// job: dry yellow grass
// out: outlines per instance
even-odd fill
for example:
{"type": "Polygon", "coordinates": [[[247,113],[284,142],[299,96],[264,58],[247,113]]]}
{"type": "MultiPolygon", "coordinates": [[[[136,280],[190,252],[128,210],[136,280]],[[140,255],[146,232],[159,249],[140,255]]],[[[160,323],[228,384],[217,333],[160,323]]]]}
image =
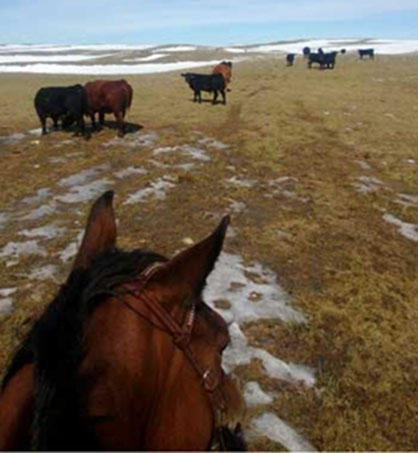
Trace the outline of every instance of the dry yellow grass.
{"type": "MultiPolygon", "coordinates": [[[[265,378],[256,362],[237,371],[243,380],[256,379],[262,381],[265,389],[279,392],[271,409],[303,434],[320,450],[415,450],[418,446],[416,419],[418,408],[418,335],[417,330],[418,244],[401,236],[396,227],[383,221],[383,209],[407,222],[418,223],[418,207],[396,204],[397,193],[418,194],[418,60],[415,56],[379,57],[373,62],[361,62],[348,55],[340,58],[334,71],[307,70],[301,58],[293,68],[286,68],[284,60],[264,59],[235,65],[227,106],[191,103],[192,94],[178,73],[126,77],[134,88],[134,102],[127,119],[159,134],[158,146],[188,143],[198,132],[231,144],[231,153],[215,152],[203,171],[171,171],[179,186],[162,203],[131,205],[118,203],[134,190],[131,179],[116,186],[121,246],[129,248],[146,245],[168,255],[181,247],[182,237],[202,238],[228,208],[231,199],[245,203],[248,209],[233,216],[233,226],[239,235],[229,240],[228,247],[250,260],[257,259],[276,271],[281,284],[291,295],[293,304],[308,314],[309,323],[294,326],[272,321],[248,324],[245,330],[252,345],[259,345],[281,358],[315,366],[318,380],[314,391],[265,378]],[[267,183],[283,175],[298,179],[287,189],[298,196],[283,196],[283,191],[268,199],[267,183]],[[353,186],[358,176],[373,176],[385,183],[377,191],[361,195],[353,186]],[[234,175],[258,182],[251,188],[232,186],[225,181],[234,175]],[[372,168],[364,171],[357,161],[367,162],[372,168]]],[[[112,138],[115,132],[107,129],[86,142],[80,139],[60,149],[63,155],[78,152],[67,164],[51,166],[48,158],[58,155],[56,143],[69,135],[61,132],[42,138],[39,146],[27,140],[0,150],[0,211],[13,208],[20,199],[43,187],[55,187],[58,179],[98,164],[109,163],[113,169],[145,165],[152,149],[103,148],[102,143],[112,138]]],[[[0,287],[20,286],[15,312],[0,321],[1,367],[30,319],[48,301],[57,287],[51,283],[35,284],[26,280],[25,269],[37,259],[27,258],[15,269],[2,266],[0,287]]],[[[0,77],[0,95],[2,102],[0,135],[39,127],[31,101],[38,86],[81,83],[94,77],[74,77],[10,75],[0,77]]],[[[66,245],[74,235],[74,231],[54,242],[40,263],[57,262],[56,251],[66,245]]],[[[250,446],[259,449],[281,448],[277,444],[258,441],[250,446]]],[[[164,171],[156,168],[141,178],[141,186],[164,171]]],[[[17,237],[17,232],[6,228],[0,246],[17,237]]],[[[68,211],[68,220],[74,222],[85,218],[68,211]]],[[[59,277],[63,280],[66,269],[62,269],[59,277]]]]}

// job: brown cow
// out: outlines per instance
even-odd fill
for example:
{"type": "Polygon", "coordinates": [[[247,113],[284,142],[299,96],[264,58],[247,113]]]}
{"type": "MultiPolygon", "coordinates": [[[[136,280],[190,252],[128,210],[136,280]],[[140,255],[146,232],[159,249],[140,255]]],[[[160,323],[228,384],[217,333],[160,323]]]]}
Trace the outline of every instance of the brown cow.
{"type": "Polygon", "coordinates": [[[229,62],[223,61],[212,69],[212,74],[222,74],[224,78],[226,86],[230,83],[232,76],[232,71],[231,73],[232,66],[232,62],[229,62]]]}
{"type": "Polygon", "coordinates": [[[123,136],[125,132],[125,126],[124,119],[126,111],[131,105],[133,94],[133,90],[130,84],[123,79],[115,81],[97,80],[86,83],[84,87],[87,93],[88,101],[88,115],[91,117],[93,130],[96,128],[95,118],[95,114],[99,112],[99,122],[102,127],[104,124],[104,115],[107,113],[113,113],[116,119],[119,137],[123,136]]]}

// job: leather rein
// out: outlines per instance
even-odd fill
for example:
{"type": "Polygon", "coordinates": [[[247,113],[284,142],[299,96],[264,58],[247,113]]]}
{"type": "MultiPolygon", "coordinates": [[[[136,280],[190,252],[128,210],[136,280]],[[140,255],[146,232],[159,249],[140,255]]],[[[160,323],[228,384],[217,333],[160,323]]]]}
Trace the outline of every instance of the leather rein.
{"type": "Polygon", "coordinates": [[[181,326],[174,317],[169,314],[162,304],[147,295],[144,289],[154,274],[164,267],[164,263],[153,263],[144,270],[136,279],[129,283],[123,286],[128,289],[128,294],[135,296],[135,301],[141,302],[150,310],[145,312],[142,304],[133,304],[134,301],[121,299],[124,304],[135,313],[153,325],[153,326],[170,334],[173,338],[174,345],[184,353],[202,381],[202,385],[208,394],[212,409],[214,418],[214,426],[216,428],[222,425],[222,420],[225,409],[225,400],[220,388],[223,371],[221,367],[217,370],[212,369],[204,365],[191,348],[192,333],[195,321],[196,305],[194,302],[186,314],[183,324],[181,326]],[[152,319],[148,316],[151,312],[152,319]]]}

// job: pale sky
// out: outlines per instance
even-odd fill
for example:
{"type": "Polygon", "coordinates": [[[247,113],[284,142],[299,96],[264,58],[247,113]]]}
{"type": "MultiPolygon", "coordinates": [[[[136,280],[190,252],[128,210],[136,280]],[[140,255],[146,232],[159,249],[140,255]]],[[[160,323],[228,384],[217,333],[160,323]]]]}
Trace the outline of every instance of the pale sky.
{"type": "Polygon", "coordinates": [[[124,44],[158,44],[181,43],[216,45],[257,43],[299,38],[398,38],[411,39],[418,38],[418,0],[196,0],[0,0],[0,43],[75,44],[119,43],[124,44]]]}

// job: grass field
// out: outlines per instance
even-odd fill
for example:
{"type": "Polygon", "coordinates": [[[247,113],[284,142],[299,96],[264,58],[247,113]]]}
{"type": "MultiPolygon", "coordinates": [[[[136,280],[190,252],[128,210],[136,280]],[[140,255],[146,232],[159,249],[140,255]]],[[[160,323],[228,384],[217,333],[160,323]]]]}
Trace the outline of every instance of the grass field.
{"type": "MultiPolygon", "coordinates": [[[[257,260],[276,272],[281,286],[290,294],[292,305],[306,314],[308,323],[292,324],[271,320],[246,323],[244,330],[251,345],[261,347],[280,359],[315,367],[317,384],[311,389],[267,377],[256,360],[235,370],[243,382],[258,380],[263,388],[276,396],[268,409],[286,421],[320,450],[415,450],[418,445],[416,422],[418,411],[418,230],[418,60],[417,56],[379,57],[374,61],[360,61],[348,54],[339,58],[335,71],[308,70],[300,58],[292,69],[285,67],[284,59],[260,58],[235,65],[227,105],[193,104],[192,94],[178,73],[125,77],[134,87],[134,101],[127,120],[141,126],[140,136],[151,134],[152,146],[115,139],[115,131],[107,128],[87,141],[62,131],[43,137],[29,136],[0,146],[0,211],[10,218],[0,231],[0,288],[19,288],[14,296],[14,311],[0,319],[0,370],[4,369],[11,351],[43,306],[50,300],[69,270],[69,262],[63,265],[59,253],[77,236],[91,202],[71,205],[34,220],[22,219],[29,209],[23,198],[35,195],[39,189],[49,188],[51,194],[62,197],[63,185],[57,182],[80,171],[100,166],[104,178],[132,165],[148,172],[113,182],[119,227],[119,245],[127,249],[146,246],[169,256],[184,246],[183,239],[198,240],[209,233],[224,213],[231,211],[231,203],[239,202],[241,207],[232,212],[232,225],[235,235],[227,240],[226,250],[240,254],[246,262],[257,260]],[[66,229],[60,235],[42,243],[44,256],[27,254],[14,263],[1,252],[6,243],[23,240],[19,231],[53,223],[66,229]],[[229,145],[228,152],[212,146],[209,160],[188,170],[178,152],[166,152],[159,166],[153,163],[155,148],[197,143],[206,136],[229,145]],[[147,199],[144,203],[123,204],[128,196],[159,178],[172,185],[164,200],[147,199]],[[54,279],[30,280],[28,274],[46,265],[57,266],[54,279]],[[401,235],[401,224],[409,233],[409,238],[401,235]]],[[[94,77],[0,75],[0,137],[40,127],[31,101],[40,86],[82,83],[94,77]]],[[[283,446],[264,438],[251,441],[250,448],[273,450],[283,446]]],[[[252,416],[262,409],[249,409],[252,416]]]]}

